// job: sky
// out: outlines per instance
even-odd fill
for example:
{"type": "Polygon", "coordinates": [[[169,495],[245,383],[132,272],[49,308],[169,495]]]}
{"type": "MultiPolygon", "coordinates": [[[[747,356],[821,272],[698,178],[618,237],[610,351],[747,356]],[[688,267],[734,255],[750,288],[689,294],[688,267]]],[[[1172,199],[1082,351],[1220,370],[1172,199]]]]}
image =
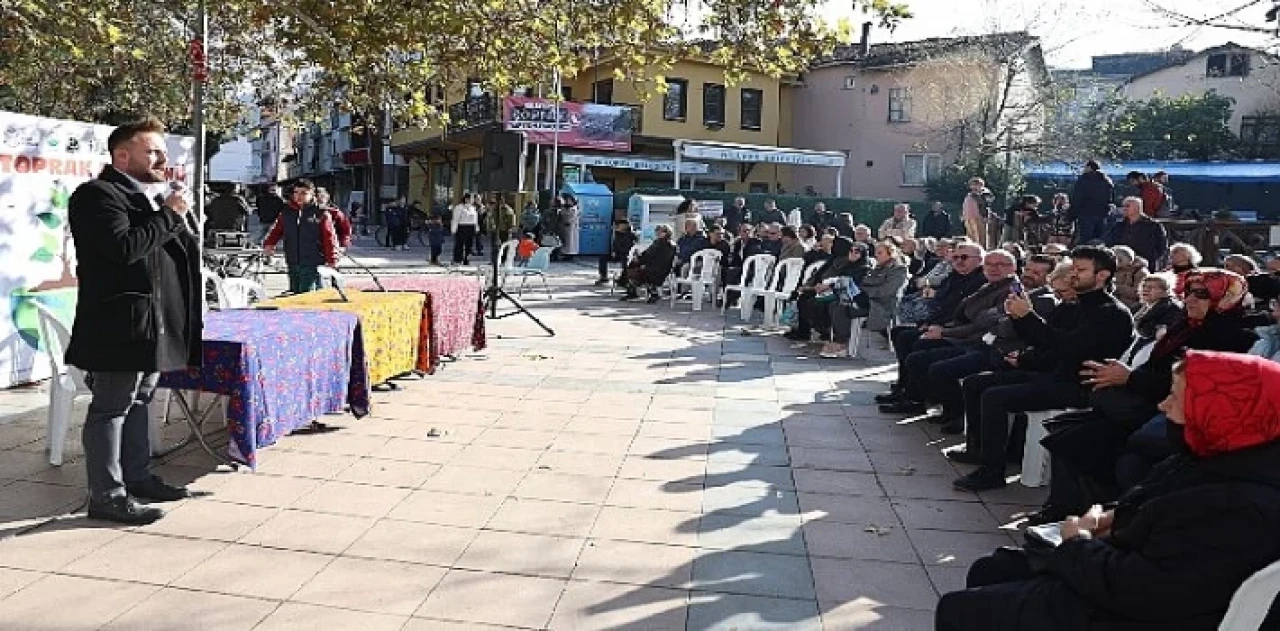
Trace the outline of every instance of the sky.
{"type": "MultiPolygon", "coordinates": [[[[871,42],[907,41],[927,38],[1026,30],[1041,37],[1049,64],[1061,68],[1086,68],[1092,55],[1165,50],[1177,44],[1196,51],[1231,41],[1244,45],[1264,48],[1275,47],[1280,41],[1273,35],[1179,24],[1178,18],[1162,13],[1162,9],[1200,20],[1230,13],[1222,22],[1260,27],[1275,26],[1264,22],[1264,14],[1272,5],[1272,0],[898,0],[907,3],[914,16],[892,32],[877,26],[872,31],[871,42]]],[[[851,10],[849,0],[828,3],[824,15],[830,19],[849,18],[858,23],[867,20],[862,13],[851,10]]]]}

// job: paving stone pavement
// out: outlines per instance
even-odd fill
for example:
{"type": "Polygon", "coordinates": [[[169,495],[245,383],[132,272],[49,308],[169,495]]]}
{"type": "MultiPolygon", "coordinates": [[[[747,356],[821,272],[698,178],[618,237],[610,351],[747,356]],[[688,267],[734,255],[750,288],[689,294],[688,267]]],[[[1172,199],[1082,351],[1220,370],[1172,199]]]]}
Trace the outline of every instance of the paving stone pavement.
{"type": "MultiPolygon", "coordinates": [[[[952,491],[950,480],[965,471],[944,460],[938,449],[956,442],[927,427],[879,415],[870,399],[893,377],[891,355],[874,347],[858,360],[825,360],[803,354],[777,335],[743,334],[738,313],[620,302],[594,287],[585,268],[561,265],[553,281],[555,300],[528,296],[526,304],[558,333],[548,338],[521,315],[490,322],[491,349],[457,359],[427,379],[401,381],[402,391],[379,394],[370,418],[329,417],[338,433],[288,437],[264,451],[256,474],[219,472],[205,455],[190,449],[165,459],[160,474],[214,494],[175,505],[164,520],[143,528],[113,528],[75,516],[0,542],[0,628],[39,631],[67,629],[397,629],[412,631],[463,629],[731,629],[930,630],[937,596],[962,584],[968,563],[998,546],[1017,542],[1016,532],[1000,526],[1043,499],[1043,492],[1018,486],[979,495],[952,491]]],[[[9,417],[0,430],[0,537],[79,506],[84,480],[77,435],[71,435],[67,465],[49,468],[43,454],[42,410],[9,417]]]]}

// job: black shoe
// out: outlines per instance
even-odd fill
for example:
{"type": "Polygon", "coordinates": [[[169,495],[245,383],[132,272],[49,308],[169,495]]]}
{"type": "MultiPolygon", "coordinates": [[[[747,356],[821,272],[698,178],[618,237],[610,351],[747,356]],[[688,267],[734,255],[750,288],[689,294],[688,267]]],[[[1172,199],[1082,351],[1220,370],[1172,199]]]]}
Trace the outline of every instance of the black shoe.
{"type": "Polygon", "coordinates": [[[925,414],[928,410],[927,404],[910,401],[904,399],[892,404],[882,405],[879,408],[880,412],[888,414],[894,414],[917,415],[925,414]]]}
{"type": "Polygon", "coordinates": [[[806,342],[810,341],[810,335],[806,333],[803,334],[795,330],[790,330],[782,336],[789,340],[801,342],[806,342]]]}
{"type": "Polygon", "coordinates": [[[154,502],[170,502],[193,497],[192,493],[185,487],[169,485],[156,476],[151,476],[148,480],[138,483],[127,484],[126,489],[128,494],[133,497],[154,502]]]}
{"type": "Polygon", "coordinates": [[[129,525],[145,525],[155,522],[164,516],[164,511],[158,508],[139,504],[131,497],[124,495],[99,502],[91,500],[88,507],[88,518],[96,520],[107,521],[129,525]]]}
{"type": "Polygon", "coordinates": [[[599,280],[595,281],[594,286],[600,287],[606,285],[609,281],[606,279],[597,279],[599,280]]]}
{"type": "Polygon", "coordinates": [[[660,296],[655,293],[654,294],[650,294],[646,300],[646,303],[651,304],[657,303],[660,299],[660,296]]]}
{"type": "Polygon", "coordinates": [[[1023,525],[1030,527],[1063,522],[1069,515],[1069,511],[1060,508],[1051,504],[1044,507],[1040,510],[1026,516],[1023,525]]]}
{"type": "Polygon", "coordinates": [[[928,423],[936,425],[944,425],[952,421],[948,418],[940,411],[935,411],[927,413],[921,420],[922,420],[928,423]]]}
{"type": "Polygon", "coordinates": [[[975,465],[981,464],[981,459],[980,454],[971,452],[964,448],[960,448],[944,452],[947,459],[960,464],[975,465]]]}
{"type": "Polygon", "coordinates": [[[902,401],[904,396],[902,392],[895,390],[877,395],[873,398],[876,404],[885,405],[889,405],[898,403],[902,401]]]}
{"type": "Polygon", "coordinates": [[[956,490],[975,492],[994,490],[1004,488],[1007,484],[1003,471],[982,467],[970,474],[959,478],[953,482],[953,486],[956,490]]]}
{"type": "Polygon", "coordinates": [[[640,298],[639,294],[631,293],[627,293],[619,298],[620,301],[628,301],[640,298]]]}
{"type": "Polygon", "coordinates": [[[946,420],[945,424],[940,428],[941,433],[948,435],[959,435],[965,433],[965,426],[963,418],[946,420]]]}

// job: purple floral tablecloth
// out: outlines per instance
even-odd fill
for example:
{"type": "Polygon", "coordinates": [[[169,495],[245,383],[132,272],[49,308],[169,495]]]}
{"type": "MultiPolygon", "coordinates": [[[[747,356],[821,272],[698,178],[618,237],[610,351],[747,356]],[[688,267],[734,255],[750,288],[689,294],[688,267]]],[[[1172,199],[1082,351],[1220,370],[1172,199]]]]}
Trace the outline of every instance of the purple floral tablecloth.
{"type": "Polygon", "coordinates": [[[226,408],[229,456],[234,460],[255,467],[257,449],[269,446],[295,429],[306,426],[324,414],[341,412],[347,404],[358,418],[368,413],[370,404],[370,384],[362,330],[355,314],[331,311],[269,310],[241,310],[211,311],[204,316],[203,369],[163,374],[161,387],[218,393],[228,397],[226,408]]]}

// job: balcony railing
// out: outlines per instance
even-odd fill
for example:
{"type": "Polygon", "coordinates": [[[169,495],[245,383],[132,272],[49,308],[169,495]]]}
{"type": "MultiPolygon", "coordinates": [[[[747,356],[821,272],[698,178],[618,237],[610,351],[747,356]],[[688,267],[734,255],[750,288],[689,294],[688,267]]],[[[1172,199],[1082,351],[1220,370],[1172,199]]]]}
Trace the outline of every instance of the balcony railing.
{"type": "Polygon", "coordinates": [[[496,122],[498,121],[501,113],[500,101],[492,96],[483,96],[471,98],[448,106],[447,111],[449,117],[448,132],[456,132],[496,122]]]}

